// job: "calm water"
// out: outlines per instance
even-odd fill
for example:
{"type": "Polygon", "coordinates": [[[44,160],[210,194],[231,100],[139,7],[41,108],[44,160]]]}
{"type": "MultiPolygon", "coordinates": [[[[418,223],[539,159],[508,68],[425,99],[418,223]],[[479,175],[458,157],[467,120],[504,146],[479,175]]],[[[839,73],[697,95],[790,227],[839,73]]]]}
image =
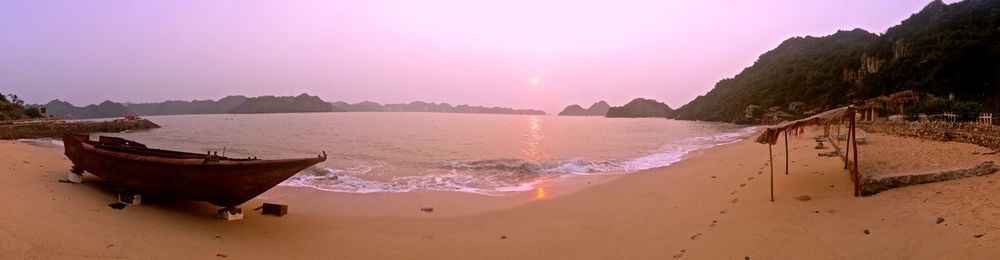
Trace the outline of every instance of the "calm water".
{"type": "Polygon", "coordinates": [[[113,134],[141,142],[152,147],[196,152],[217,151],[231,157],[255,156],[264,159],[317,156],[323,150],[330,156],[327,161],[300,173],[283,184],[291,186],[306,186],[324,190],[347,192],[403,192],[419,190],[442,190],[493,194],[529,190],[540,181],[575,175],[618,174],[667,165],[677,161],[688,152],[735,141],[750,134],[752,129],[728,124],[652,119],[616,119],[596,117],[577,117],[420,113],[307,113],[301,114],[213,115],[155,116],[147,117],[163,127],[149,131],[113,134]]]}

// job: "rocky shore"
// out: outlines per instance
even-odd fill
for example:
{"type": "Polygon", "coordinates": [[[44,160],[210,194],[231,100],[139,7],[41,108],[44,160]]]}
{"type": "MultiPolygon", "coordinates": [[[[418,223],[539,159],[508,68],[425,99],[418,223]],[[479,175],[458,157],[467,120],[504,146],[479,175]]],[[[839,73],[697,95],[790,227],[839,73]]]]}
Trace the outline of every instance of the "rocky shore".
{"type": "Polygon", "coordinates": [[[61,138],[64,134],[71,133],[115,132],[119,132],[133,130],[144,130],[148,129],[159,128],[160,126],[146,119],[138,119],[132,120],[119,119],[108,121],[88,121],[68,122],[61,120],[51,120],[10,122],[0,123],[0,139],[50,138],[61,138]]]}

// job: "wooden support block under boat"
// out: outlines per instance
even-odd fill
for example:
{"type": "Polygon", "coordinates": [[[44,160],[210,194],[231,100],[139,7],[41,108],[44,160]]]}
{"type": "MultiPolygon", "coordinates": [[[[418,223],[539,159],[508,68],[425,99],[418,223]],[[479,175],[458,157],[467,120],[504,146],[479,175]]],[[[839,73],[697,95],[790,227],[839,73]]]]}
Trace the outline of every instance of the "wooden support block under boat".
{"type": "Polygon", "coordinates": [[[262,214],[267,215],[274,215],[280,217],[287,214],[288,209],[287,205],[267,203],[263,203],[262,210],[262,214]]]}
{"type": "Polygon", "coordinates": [[[141,204],[141,196],[142,195],[133,193],[127,192],[121,192],[118,194],[119,202],[131,206],[135,206],[141,204]]]}
{"type": "Polygon", "coordinates": [[[233,208],[225,208],[221,209],[217,212],[219,217],[228,221],[239,220],[243,219],[245,217],[241,208],[231,207],[233,208]]]}
{"type": "Polygon", "coordinates": [[[79,174],[71,172],[67,174],[67,181],[71,183],[82,183],[82,174],[79,174]]]}

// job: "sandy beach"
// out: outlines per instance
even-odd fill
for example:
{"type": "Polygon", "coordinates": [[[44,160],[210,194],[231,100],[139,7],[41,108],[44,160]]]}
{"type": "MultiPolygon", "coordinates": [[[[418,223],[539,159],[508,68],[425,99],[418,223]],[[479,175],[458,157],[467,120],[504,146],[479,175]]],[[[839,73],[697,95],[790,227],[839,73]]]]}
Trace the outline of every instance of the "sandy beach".
{"type": "Polygon", "coordinates": [[[0,258],[72,259],[77,258],[189,258],[452,259],[918,259],[995,259],[1000,256],[1000,174],[893,189],[868,197],[853,197],[851,181],[838,158],[818,157],[810,134],[791,138],[790,175],[784,175],[783,150],[775,146],[774,202],[770,202],[767,147],[747,140],[700,151],[671,166],[569,185],[557,185],[512,196],[496,197],[449,192],[355,194],[327,192],[304,188],[278,187],[243,205],[248,212],[245,220],[229,222],[212,217],[217,208],[206,203],[177,200],[154,200],[120,210],[109,208],[116,193],[88,174],[84,184],[60,183],[71,166],[59,147],[0,140],[0,206],[0,258]],[[290,205],[288,216],[276,217],[249,210],[266,201],[290,205]],[[434,208],[429,214],[420,208],[434,208]]]}

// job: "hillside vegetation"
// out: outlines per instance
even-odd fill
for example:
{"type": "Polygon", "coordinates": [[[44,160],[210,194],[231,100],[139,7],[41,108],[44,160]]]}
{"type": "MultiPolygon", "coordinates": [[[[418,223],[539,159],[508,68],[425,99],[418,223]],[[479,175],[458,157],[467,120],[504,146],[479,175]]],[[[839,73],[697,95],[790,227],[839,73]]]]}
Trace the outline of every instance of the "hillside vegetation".
{"type": "Polygon", "coordinates": [[[955,102],[955,107],[944,107],[943,110],[976,108],[968,113],[983,112],[1000,112],[1000,0],[966,0],[948,5],[940,1],[932,2],[919,12],[879,35],[859,29],[838,32],[825,37],[797,37],[786,40],[774,49],[765,53],[752,65],[733,77],[719,81],[712,90],[676,110],[674,116],[679,119],[736,122],[744,121],[744,111],[750,104],[766,108],[774,106],[786,107],[793,102],[804,102],[806,107],[802,110],[835,108],[849,103],[909,89],[940,97],[949,97],[967,102],[955,102]]]}

